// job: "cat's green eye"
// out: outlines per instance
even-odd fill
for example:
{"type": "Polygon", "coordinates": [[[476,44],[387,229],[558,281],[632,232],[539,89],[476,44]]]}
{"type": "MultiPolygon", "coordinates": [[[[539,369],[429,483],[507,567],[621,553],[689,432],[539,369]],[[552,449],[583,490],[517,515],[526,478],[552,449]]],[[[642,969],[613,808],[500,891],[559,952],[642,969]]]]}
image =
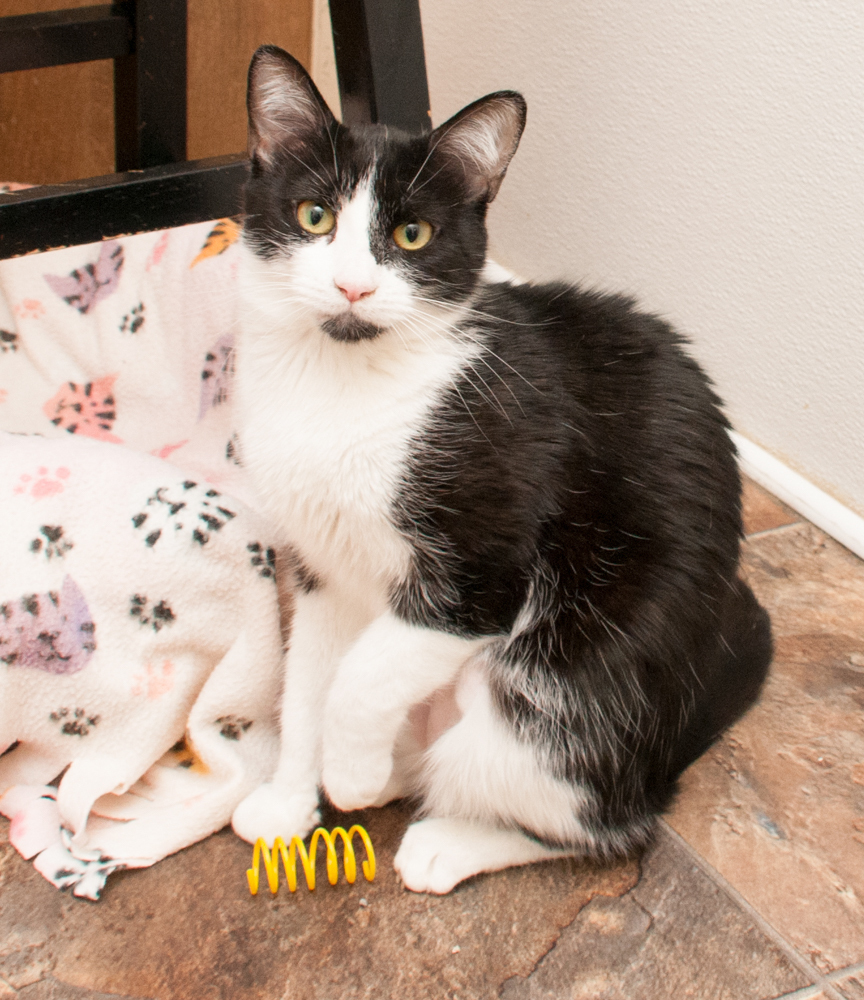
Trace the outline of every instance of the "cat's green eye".
{"type": "Polygon", "coordinates": [[[432,226],[427,222],[418,220],[410,223],[404,223],[396,227],[393,233],[394,242],[402,249],[411,251],[421,249],[428,244],[433,234],[432,226]]]}
{"type": "Polygon", "coordinates": [[[306,232],[315,235],[327,235],[334,229],[336,221],[335,215],[331,209],[314,201],[308,200],[300,203],[297,208],[297,218],[300,225],[306,232]]]}

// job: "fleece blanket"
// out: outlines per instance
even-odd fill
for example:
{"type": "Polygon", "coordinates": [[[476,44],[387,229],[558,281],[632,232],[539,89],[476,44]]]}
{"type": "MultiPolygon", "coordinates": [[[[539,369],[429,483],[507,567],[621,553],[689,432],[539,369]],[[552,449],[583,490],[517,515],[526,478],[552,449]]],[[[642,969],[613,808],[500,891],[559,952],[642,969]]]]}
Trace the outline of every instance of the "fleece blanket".
{"type": "Polygon", "coordinates": [[[237,222],[227,219],[0,262],[0,429],[57,437],[71,434],[124,445],[165,458],[233,493],[244,490],[230,403],[230,381],[236,320],[237,222]]]}
{"type": "Polygon", "coordinates": [[[119,867],[144,867],[224,826],[243,796],[267,778],[276,760],[280,640],[274,552],[258,519],[236,496],[245,492],[231,410],[232,347],[235,322],[236,222],[220,221],[0,262],[0,431],[0,518],[0,811],[12,818],[10,840],[53,884],[96,899],[109,873],[119,867]]]}

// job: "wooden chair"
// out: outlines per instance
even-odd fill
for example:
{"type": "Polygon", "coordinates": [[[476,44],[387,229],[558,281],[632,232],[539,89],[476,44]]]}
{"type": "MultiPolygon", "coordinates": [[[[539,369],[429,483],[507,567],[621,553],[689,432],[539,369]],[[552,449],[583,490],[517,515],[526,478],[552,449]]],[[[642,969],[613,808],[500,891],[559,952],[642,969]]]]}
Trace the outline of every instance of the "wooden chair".
{"type": "MultiPolygon", "coordinates": [[[[0,18],[0,73],[100,59],[114,60],[116,174],[0,195],[0,258],[91,242],[119,235],[156,230],[237,214],[248,164],[244,154],[193,161],[186,161],[186,0],[123,0],[109,4],[37,14],[0,18]]],[[[378,122],[421,133],[430,129],[429,99],[418,0],[329,0],[343,120],[346,124],[378,122]]]]}

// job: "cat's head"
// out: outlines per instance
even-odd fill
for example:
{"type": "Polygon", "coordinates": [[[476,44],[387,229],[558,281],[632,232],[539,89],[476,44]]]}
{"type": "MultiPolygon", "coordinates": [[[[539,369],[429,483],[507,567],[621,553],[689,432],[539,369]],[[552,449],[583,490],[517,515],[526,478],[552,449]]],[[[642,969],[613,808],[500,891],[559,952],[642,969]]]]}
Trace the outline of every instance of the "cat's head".
{"type": "Polygon", "coordinates": [[[302,322],[311,319],[336,341],[368,340],[394,327],[411,328],[424,314],[466,301],[476,284],[486,257],[485,207],[494,199],[525,125],[525,101],[515,92],[498,92],[476,101],[429,134],[415,137],[380,125],[349,129],[338,123],[303,67],[283,50],[267,45],[256,51],[250,67],[248,96],[251,172],[246,191],[245,243],[256,259],[256,269],[284,287],[285,312],[302,322]]]}

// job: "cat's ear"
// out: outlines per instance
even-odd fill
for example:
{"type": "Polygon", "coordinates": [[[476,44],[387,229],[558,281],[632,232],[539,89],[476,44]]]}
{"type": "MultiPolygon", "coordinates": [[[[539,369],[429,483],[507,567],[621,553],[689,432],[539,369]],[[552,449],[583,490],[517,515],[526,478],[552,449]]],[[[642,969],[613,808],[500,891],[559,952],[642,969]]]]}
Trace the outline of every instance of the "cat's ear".
{"type": "Polygon", "coordinates": [[[269,164],[273,164],[276,151],[280,146],[301,147],[312,138],[328,130],[336,120],[311,78],[299,62],[277,46],[266,45],[258,48],[254,54],[249,68],[247,99],[249,122],[249,158],[269,164]]]}
{"type": "Polygon", "coordinates": [[[492,201],[497,193],[511,159],[517,149],[526,120],[526,103],[521,95],[512,91],[502,91],[491,94],[472,103],[436,129],[431,135],[431,145],[436,155],[442,154],[461,168],[472,200],[492,201]]]}

